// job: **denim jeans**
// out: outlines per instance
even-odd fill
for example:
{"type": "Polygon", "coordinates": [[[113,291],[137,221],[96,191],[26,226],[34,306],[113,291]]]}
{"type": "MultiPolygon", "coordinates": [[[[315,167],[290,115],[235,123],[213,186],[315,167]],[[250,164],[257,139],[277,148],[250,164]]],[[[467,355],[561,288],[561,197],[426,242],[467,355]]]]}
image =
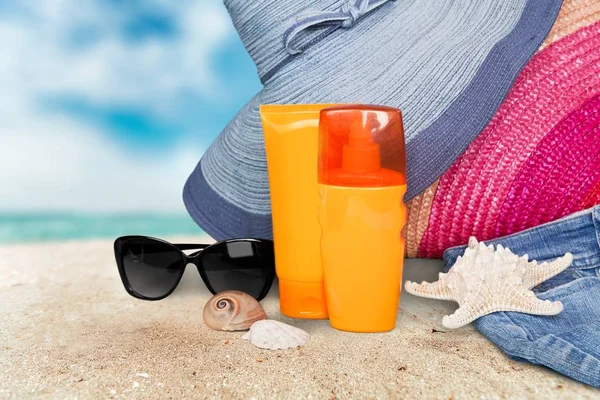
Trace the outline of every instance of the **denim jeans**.
{"type": "MultiPolygon", "coordinates": [[[[534,288],[537,298],[562,301],[565,309],[556,316],[536,316],[513,312],[498,312],[480,318],[474,322],[476,328],[512,358],[545,366],[574,379],[600,389],[600,205],[591,209],[571,215],[562,219],[515,234],[486,242],[496,244],[500,243],[518,255],[529,254],[531,260],[550,261],[570,251],[574,256],[574,263],[567,270],[534,288]]],[[[454,247],[444,251],[445,268],[449,270],[466,247],[454,247]]]]}

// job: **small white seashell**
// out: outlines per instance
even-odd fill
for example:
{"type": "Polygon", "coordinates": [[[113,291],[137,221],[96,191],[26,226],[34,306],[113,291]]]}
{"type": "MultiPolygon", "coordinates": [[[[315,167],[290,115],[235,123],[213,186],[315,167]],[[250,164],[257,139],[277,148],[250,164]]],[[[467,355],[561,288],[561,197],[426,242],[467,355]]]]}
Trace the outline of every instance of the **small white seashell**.
{"type": "Polygon", "coordinates": [[[247,340],[254,345],[260,348],[273,350],[280,349],[288,349],[303,345],[309,341],[310,335],[306,332],[298,328],[288,325],[284,323],[272,320],[261,320],[256,322],[251,326],[249,331],[241,338],[247,340]]]}

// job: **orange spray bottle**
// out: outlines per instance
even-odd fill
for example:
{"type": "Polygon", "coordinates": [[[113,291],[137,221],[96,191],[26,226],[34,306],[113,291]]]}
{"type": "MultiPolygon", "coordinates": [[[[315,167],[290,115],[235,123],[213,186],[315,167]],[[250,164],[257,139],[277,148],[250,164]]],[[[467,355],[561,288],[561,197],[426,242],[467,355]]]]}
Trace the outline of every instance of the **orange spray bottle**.
{"type": "Polygon", "coordinates": [[[321,201],[319,212],[319,221],[322,230],[321,245],[325,291],[331,326],[337,329],[355,332],[382,332],[394,329],[400,296],[404,249],[404,241],[401,232],[406,222],[406,209],[403,203],[403,197],[406,192],[406,171],[404,134],[400,110],[386,107],[357,105],[328,108],[320,113],[318,178],[321,201]]]}

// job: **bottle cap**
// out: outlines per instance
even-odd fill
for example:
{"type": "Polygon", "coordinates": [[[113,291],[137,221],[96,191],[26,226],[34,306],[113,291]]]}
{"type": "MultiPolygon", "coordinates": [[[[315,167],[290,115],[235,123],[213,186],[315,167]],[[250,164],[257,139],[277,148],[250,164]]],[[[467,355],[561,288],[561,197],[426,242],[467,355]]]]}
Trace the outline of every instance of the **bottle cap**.
{"type": "Polygon", "coordinates": [[[394,108],[364,105],[351,105],[328,108],[321,111],[319,127],[319,148],[318,175],[319,183],[344,186],[381,187],[405,184],[406,168],[404,134],[401,111],[394,108]]]}

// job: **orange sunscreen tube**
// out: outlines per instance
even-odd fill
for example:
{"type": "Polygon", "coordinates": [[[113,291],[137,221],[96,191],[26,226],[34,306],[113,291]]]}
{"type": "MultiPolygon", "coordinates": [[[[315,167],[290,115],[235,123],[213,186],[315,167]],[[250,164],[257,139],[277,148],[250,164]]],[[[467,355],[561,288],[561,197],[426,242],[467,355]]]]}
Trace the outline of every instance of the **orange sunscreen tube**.
{"type": "Polygon", "coordinates": [[[318,220],[319,200],[317,177],[318,132],[319,114],[322,109],[332,105],[262,105],[260,111],[263,125],[270,190],[276,265],[276,271],[279,281],[280,307],[282,314],[294,318],[323,319],[328,317],[323,284],[323,274],[320,251],[320,228],[318,220]]]}
{"type": "Polygon", "coordinates": [[[401,232],[406,222],[406,209],[403,203],[403,197],[406,192],[405,144],[401,112],[397,109],[384,107],[355,105],[330,108],[321,111],[318,168],[318,178],[321,201],[319,220],[322,230],[321,247],[327,303],[331,325],[336,329],[355,332],[382,332],[394,329],[400,299],[404,249],[404,239],[401,232]]]}

